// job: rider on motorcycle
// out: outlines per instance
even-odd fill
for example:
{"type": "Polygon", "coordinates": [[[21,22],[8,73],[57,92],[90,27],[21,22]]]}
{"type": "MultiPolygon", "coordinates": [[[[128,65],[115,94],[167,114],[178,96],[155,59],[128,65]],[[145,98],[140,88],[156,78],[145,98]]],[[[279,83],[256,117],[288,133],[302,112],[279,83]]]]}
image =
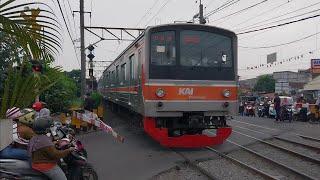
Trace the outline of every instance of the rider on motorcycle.
{"type": "Polygon", "coordinates": [[[8,119],[12,119],[13,121],[13,143],[4,149],[0,152],[0,157],[4,159],[12,159],[29,160],[30,157],[28,156],[27,149],[28,143],[29,141],[35,134],[32,128],[31,128],[33,124],[35,116],[35,112],[31,109],[26,108],[26,109],[21,110],[17,107],[13,107],[13,108],[7,110],[6,114],[6,118],[8,119]]]}
{"type": "Polygon", "coordinates": [[[41,172],[51,179],[56,180],[67,180],[65,175],[61,168],[57,165],[57,161],[61,158],[65,157],[74,150],[74,148],[70,148],[66,150],[58,150],[56,149],[51,137],[46,134],[50,133],[50,129],[53,125],[53,121],[49,116],[44,118],[37,118],[34,123],[34,130],[37,135],[33,136],[29,143],[28,152],[32,158],[32,168],[36,170],[41,172]]]}

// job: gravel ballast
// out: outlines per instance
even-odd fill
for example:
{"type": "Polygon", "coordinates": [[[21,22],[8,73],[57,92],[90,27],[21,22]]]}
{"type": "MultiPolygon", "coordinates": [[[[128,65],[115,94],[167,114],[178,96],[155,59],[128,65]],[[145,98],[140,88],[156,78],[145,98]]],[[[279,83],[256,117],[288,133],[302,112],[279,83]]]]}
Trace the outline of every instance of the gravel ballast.
{"type": "Polygon", "coordinates": [[[258,143],[256,143],[252,145],[248,147],[248,148],[268,157],[287,166],[295,169],[299,171],[312,176],[320,179],[320,168],[319,164],[314,163],[304,159],[291,154],[289,154],[273,147],[264,144],[258,143]]]}
{"type": "Polygon", "coordinates": [[[186,165],[180,165],[182,166],[177,166],[159,174],[151,178],[150,180],[209,180],[206,176],[186,165]]]}
{"type": "Polygon", "coordinates": [[[273,164],[269,161],[252,154],[252,153],[242,150],[238,150],[233,152],[232,152],[229,154],[228,155],[240,161],[245,163],[262,171],[283,180],[293,180],[291,179],[299,180],[304,178],[302,177],[301,177],[282,167],[275,164],[273,164]]]}
{"type": "Polygon", "coordinates": [[[199,166],[203,168],[219,179],[224,180],[240,180],[238,179],[245,180],[250,180],[254,179],[256,180],[260,180],[264,179],[263,177],[258,174],[253,172],[238,165],[226,159],[219,157],[218,159],[201,162],[200,161],[199,166]]]}

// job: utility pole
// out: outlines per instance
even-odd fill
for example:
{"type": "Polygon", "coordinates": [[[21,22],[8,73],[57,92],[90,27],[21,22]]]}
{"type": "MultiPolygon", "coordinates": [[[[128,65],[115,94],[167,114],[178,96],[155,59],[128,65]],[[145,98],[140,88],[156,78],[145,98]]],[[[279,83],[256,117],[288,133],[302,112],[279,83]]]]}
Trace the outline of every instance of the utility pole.
{"type": "Polygon", "coordinates": [[[200,0],[199,11],[199,20],[200,24],[206,24],[206,21],[203,14],[203,5],[201,0],[200,0]]]}
{"type": "Polygon", "coordinates": [[[80,39],[81,43],[80,47],[81,57],[81,97],[83,98],[85,94],[86,88],[86,59],[85,50],[84,33],[84,0],[80,0],[80,35],[80,39]]]}

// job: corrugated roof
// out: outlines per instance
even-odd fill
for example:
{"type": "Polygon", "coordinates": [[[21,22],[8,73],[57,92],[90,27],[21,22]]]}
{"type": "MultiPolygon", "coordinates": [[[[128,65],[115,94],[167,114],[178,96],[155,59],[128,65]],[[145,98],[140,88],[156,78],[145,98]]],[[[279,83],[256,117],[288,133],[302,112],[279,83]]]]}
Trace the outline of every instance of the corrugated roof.
{"type": "Polygon", "coordinates": [[[304,86],[304,90],[320,90],[320,76],[317,77],[304,86]]]}

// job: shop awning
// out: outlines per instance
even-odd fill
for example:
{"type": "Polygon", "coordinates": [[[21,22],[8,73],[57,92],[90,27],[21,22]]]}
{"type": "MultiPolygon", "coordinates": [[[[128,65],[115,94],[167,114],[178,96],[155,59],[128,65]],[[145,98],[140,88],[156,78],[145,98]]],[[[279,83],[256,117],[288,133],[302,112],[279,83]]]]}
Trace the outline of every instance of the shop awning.
{"type": "Polygon", "coordinates": [[[320,76],[317,77],[304,86],[304,90],[309,91],[315,91],[313,90],[318,91],[316,90],[320,91],[320,76]]]}

